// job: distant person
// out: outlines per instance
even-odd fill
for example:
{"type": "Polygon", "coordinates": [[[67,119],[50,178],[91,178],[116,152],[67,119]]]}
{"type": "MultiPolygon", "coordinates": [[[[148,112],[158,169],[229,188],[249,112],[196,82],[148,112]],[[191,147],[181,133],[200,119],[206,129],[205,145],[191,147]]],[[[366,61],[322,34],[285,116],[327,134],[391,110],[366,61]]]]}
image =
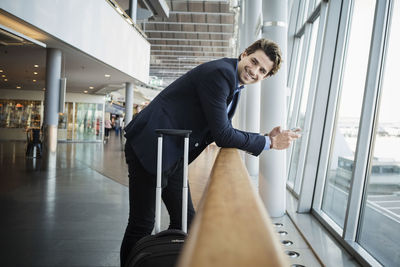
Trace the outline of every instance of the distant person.
{"type": "Polygon", "coordinates": [[[121,125],[119,116],[117,116],[114,121],[114,127],[116,136],[119,136],[120,134],[121,125]]]}
{"type": "Polygon", "coordinates": [[[112,129],[111,119],[110,121],[110,119],[106,119],[105,122],[105,139],[108,139],[109,137],[110,130],[112,129]]]}
{"type": "Polygon", "coordinates": [[[123,116],[120,116],[119,118],[119,122],[121,135],[122,137],[122,130],[125,126],[125,120],[123,116]]]}
{"type": "MultiPolygon", "coordinates": [[[[183,75],[158,94],[156,98],[129,123],[125,129],[127,139],[125,149],[125,153],[129,171],[129,188],[130,210],[128,224],[121,248],[121,266],[124,265],[129,252],[138,240],[151,233],[154,223],[157,158],[157,136],[154,130],[159,128],[170,129],[185,129],[192,130],[189,147],[189,162],[193,161],[208,145],[214,142],[220,147],[239,148],[257,157],[263,150],[276,149],[280,150],[288,148],[292,141],[301,136],[294,132],[276,127],[266,135],[242,131],[232,127],[231,120],[238,103],[240,92],[245,84],[253,84],[273,75],[279,70],[281,63],[281,52],[277,44],[269,40],[260,39],[247,48],[238,58],[225,58],[202,64],[183,75]]],[[[183,148],[182,141],[178,138],[165,136],[163,148],[163,164],[162,197],[170,216],[170,229],[181,229],[182,173],[182,162],[183,148]]],[[[187,222],[189,226],[195,214],[189,189],[187,222]]]]}

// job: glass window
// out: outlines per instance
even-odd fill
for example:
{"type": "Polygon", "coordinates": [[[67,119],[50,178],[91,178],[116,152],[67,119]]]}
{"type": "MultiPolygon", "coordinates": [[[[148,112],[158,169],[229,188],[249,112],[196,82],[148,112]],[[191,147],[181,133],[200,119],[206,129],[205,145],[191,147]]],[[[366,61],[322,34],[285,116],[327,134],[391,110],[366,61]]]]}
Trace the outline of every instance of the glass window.
{"type": "Polygon", "coordinates": [[[364,197],[359,230],[358,242],[381,263],[385,266],[398,266],[400,262],[400,173],[400,108],[399,104],[400,94],[399,88],[400,80],[398,69],[398,62],[400,62],[400,34],[400,1],[394,1],[392,20],[385,64],[384,75],[379,108],[379,112],[372,157],[372,169],[367,178],[367,183],[366,196],[364,197]]]}
{"type": "Polygon", "coordinates": [[[68,140],[72,140],[73,139],[74,119],[73,113],[74,109],[74,103],[69,103],[71,102],[67,103],[66,102],[65,116],[67,116],[67,138],[68,140]]]}
{"type": "Polygon", "coordinates": [[[65,103],[64,112],[65,113],[59,113],[58,122],[58,129],[67,129],[67,121],[68,107],[69,107],[68,103],[65,103]]]}
{"type": "Polygon", "coordinates": [[[314,0],[303,0],[303,12],[301,20],[301,24],[304,24],[305,23],[307,19],[309,14],[308,12],[309,8],[309,5],[313,5],[314,0]]]}
{"type": "Polygon", "coordinates": [[[75,103],[75,119],[74,140],[101,140],[102,136],[102,126],[103,108],[103,104],[87,103],[75,103]]]}
{"type": "MultiPolygon", "coordinates": [[[[307,106],[307,101],[308,99],[311,80],[311,75],[313,67],[314,58],[317,39],[318,28],[319,24],[319,16],[312,25],[312,31],[311,36],[308,56],[305,75],[304,85],[302,91],[302,95],[300,105],[300,109],[297,116],[297,122],[296,127],[301,127],[299,128],[304,129],[304,124],[307,106]]],[[[301,145],[302,141],[308,136],[303,133],[303,137],[297,141],[293,145],[293,151],[291,157],[288,180],[291,184],[294,182],[296,177],[298,164],[301,145]]]]}
{"type": "Polygon", "coordinates": [[[343,228],[348,198],[349,187],[353,172],[353,164],[356,147],[359,123],[368,62],[375,6],[375,0],[355,0],[354,3],[351,24],[348,40],[346,61],[344,65],[344,70],[342,84],[338,100],[337,109],[331,144],[330,158],[329,158],[322,203],[322,210],[338,225],[343,228]],[[346,164],[347,168],[342,168],[339,163],[341,161],[346,164]]]}
{"type": "Polygon", "coordinates": [[[289,115],[288,120],[288,125],[291,125],[291,120],[294,114],[293,115],[293,111],[296,94],[297,83],[300,70],[300,68],[301,54],[303,45],[304,35],[298,40],[297,40],[299,43],[298,48],[298,52],[296,65],[294,71],[294,80],[293,89],[291,90],[290,97],[290,101],[288,115],[289,115]]]}
{"type": "Polygon", "coordinates": [[[19,128],[36,127],[40,127],[41,123],[40,108],[41,110],[41,101],[21,100],[10,100],[0,99],[0,128],[19,128]]]}

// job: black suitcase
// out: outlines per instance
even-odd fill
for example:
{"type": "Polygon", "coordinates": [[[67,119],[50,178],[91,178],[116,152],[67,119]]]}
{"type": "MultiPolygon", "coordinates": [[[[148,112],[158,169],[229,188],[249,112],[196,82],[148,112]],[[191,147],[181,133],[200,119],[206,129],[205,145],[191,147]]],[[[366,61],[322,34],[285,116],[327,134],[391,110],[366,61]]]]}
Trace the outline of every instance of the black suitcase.
{"type": "Polygon", "coordinates": [[[159,266],[166,267],[174,267],[184,243],[186,237],[187,227],[187,215],[188,193],[187,181],[188,173],[188,162],[189,136],[192,130],[157,129],[158,139],[157,168],[156,206],[155,213],[155,235],[146,236],[137,242],[129,255],[124,267],[155,267],[159,266]],[[182,230],[177,230],[173,229],[160,232],[161,210],[161,194],[162,190],[161,186],[162,166],[162,147],[163,135],[184,136],[184,153],[183,176],[182,205],[182,230]]]}

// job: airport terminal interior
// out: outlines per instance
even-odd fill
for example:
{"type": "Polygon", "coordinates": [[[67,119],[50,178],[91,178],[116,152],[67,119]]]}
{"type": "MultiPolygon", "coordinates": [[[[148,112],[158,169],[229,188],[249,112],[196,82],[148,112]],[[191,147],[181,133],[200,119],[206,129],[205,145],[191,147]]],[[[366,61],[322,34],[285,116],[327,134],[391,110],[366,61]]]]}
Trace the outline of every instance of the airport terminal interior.
{"type": "MultiPolygon", "coordinates": [[[[300,128],[301,138],[294,141],[288,149],[264,151],[257,157],[233,148],[221,148],[212,142],[189,167],[188,175],[196,216],[176,266],[400,266],[400,93],[400,78],[396,65],[400,60],[400,0],[89,0],[41,1],[0,0],[0,266],[120,266],[120,249],[129,215],[129,180],[124,151],[124,127],[164,89],[190,70],[204,63],[221,58],[236,58],[251,44],[262,37],[274,41],[281,47],[283,62],[278,73],[258,83],[243,88],[232,124],[235,129],[266,134],[278,125],[284,130],[300,128]]],[[[169,217],[164,205],[161,212],[161,229],[168,229],[169,217]]]]}

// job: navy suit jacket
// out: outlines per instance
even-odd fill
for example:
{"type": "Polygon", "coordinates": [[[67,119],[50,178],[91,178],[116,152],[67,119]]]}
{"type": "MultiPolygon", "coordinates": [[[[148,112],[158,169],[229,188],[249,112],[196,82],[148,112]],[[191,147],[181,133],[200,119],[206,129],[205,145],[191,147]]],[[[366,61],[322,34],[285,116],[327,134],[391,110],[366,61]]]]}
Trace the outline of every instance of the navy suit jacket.
{"type": "MultiPolygon", "coordinates": [[[[215,141],[218,146],[236,148],[240,149],[257,156],[263,151],[265,144],[265,137],[257,133],[244,132],[233,128],[231,124],[231,120],[238,101],[233,102],[228,117],[227,106],[232,100],[234,91],[238,85],[237,74],[237,59],[224,58],[199,65],[182,76],[167,87],[125,127],[127,141],[146,170],[151,173],[156,173],[157,159],[157,136],[154,129],[185,129],[192,130],[189,143],[189,162],[193,161],[209,144],[215,141]]],[[[183,156],[183,141],[181,137],[164,136],[163,145],[163,170],[168,169],[183,156]]]]}

